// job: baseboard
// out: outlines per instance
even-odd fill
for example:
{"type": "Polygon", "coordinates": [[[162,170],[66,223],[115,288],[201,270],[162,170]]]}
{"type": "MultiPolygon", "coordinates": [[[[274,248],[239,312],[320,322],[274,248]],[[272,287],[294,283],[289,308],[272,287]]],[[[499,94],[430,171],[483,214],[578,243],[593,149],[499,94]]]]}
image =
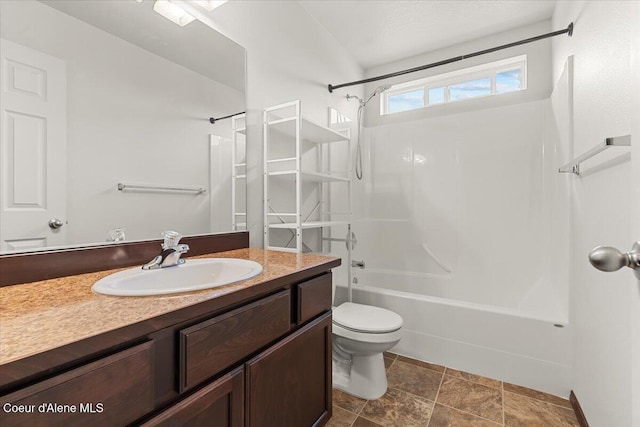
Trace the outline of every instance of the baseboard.
{"type": "Polygon", "coordinates": [[[570,402],[577,418],[579,423],[580,427],[589,427],[589,425],[583,411],[577,398],[573,390],[570,393],[570,402]]]}

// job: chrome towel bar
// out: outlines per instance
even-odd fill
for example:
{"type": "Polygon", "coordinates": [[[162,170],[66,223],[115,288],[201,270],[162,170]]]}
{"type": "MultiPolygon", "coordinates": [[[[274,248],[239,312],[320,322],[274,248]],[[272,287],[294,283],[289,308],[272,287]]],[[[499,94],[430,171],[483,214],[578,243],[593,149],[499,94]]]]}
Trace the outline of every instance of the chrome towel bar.
{"type": "Polygon", "coordinates": [[[134,190],[145,190],[160,191],[181,192],[185,192],[199,194],[205,193],[206,189],[201,187],[187,188],[178,187],[162,186],[147,185],[131,184],[118,183],[116,188],[120,191],[127,190],[127,189],[134,190]]]}
{"type": "Polygon", "coordinates": [[[596,146],[559,168],[558,173],[573,173],[580,176],[580,164],[607,149],[614,146],[631,146],[631,135],[624,135],[626,136],[613,137],[607,138],[596,146]]]}

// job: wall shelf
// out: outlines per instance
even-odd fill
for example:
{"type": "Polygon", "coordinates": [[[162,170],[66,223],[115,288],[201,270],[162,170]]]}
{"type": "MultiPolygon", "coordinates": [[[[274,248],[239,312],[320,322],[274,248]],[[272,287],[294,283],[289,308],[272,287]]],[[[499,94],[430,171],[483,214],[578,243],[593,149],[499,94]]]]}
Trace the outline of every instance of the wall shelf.
{"type": "MultiPolygon", "coordinates": [[[[349,182],[351,178],[329,174],[316,172],[312,172],[300,171],[300,180],[307,182],[349,182]]],[[[296,170],[288,170],[286,171],[269,172],[268,175],[273,177],[277,176],[281,177],[285,179],[296,180],[296,170]]]]}
{"type": "Polygon", "coordinates": [[[268,164],[273,164],[283,162],[294,162],[296,159],[296,157],[290,157],[286,158],[280,158],[268,160],[265,162],[268,164]]]}
{"type": "MultiPolygon", "coordinates": [[[[348,225],[350,221],[311,221],[307,222],[300,222],[300,229],[310,229],[327,227],[331,227],[343,225],[348,225]]],[[[296,223],[280,223],[278,224],[270,224],[268,228],[285,229],[296,229],[299,225],[296,223]]]]}
{"type": "Polygon", "coordinates": [[[558,171],[560,173],[572,173],[579,176],[581,172],[580,169],[580,164],[611,147],[627,147],[631,146],[631,135],[624,135],[626,136],[613,137],[607,138],[591,149],[574,159],[570,162],[560,167],[558,171]]]}
{"type": "Polygon", "coordinates": [[[264,248],[294,252],[310,251],[310,246],[318,246],[318,251],[322,251],[325,238],[322,230],[337,226],[349,226],[351,214],[351,172],[343,170],[339,172],[331,170],[331,146],[344,151],[342,158],[347,159],[350,166],[350,136],[325,127],[304,118],[301,114],[301,104],[298,100],[263,109],[264,194],[264,248]],[[329,184],[342,185],[346,195],[347,206],[341,206],[337,209],[330,209],[332,188],[329,184]],[[303,143],[314,144],[305,148],[305,156],[310,155],[315,157],[315,165],[302,167],[303,143]],[[317,241],[309,243],[309,237],[313,235],[306,235],[304,243],[302,230],[312,230],[317,229],[317,241]],[[315,206],[312,210],[303,209],[303,201],[307,204],[315,198],[315,206]],[[335,211],[341,212],[338,218],[334,218],[338,214],[328,213],[335,211]]]}
{"type": "MultiPolygon", "coordinates": [[[[332,129],[320,125],[303,117],[293,116],[272,120],[265,119],[265,125],[269,127],[270,131],[280,133],[286,137],[296,138],[296,121],[300,120],[300,139],[306,142],[318,144],[324,144],[336,142],[349,141],[348,137],[332,129]]],[[[271,107],[269,111],[274,111],[278,109],[287,108],[291,106],[287,103],[279,106],[271,107]]]]}

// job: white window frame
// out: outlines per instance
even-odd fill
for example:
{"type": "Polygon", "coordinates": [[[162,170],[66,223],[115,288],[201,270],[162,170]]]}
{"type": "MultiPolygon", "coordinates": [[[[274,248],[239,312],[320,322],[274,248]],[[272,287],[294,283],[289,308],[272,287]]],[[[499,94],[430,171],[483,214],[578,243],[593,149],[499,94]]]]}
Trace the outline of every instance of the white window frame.
{"type": "Polygon", "coordinates": [[[394,85],[380,96],[380,115],[394,114],[426,108],[435,107],[449,103],[462,101],[522,91],[527,89],[527,54],[462,69],[421,79],[394,85]],[[489,94],[464,99],[450,100],[450,86],[484,78],[490,78],[491,84],[489,94]],[[424,106],[419,108],[397,112],[388,112],[389,97],[400,94],[420,90],[424,90],[424,106]],[[498,93],[496,83],[496,75],[508,71],[519,69],[522,75],[520,87],[517,91],[498,93]],[[444,102],[429,105],[429,89],[444,88],[444,102]]]}

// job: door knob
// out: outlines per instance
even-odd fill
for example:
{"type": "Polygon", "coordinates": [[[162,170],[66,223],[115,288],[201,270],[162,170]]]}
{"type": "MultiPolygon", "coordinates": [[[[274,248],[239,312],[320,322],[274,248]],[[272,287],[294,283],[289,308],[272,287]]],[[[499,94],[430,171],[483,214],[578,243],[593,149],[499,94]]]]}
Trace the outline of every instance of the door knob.
{"type": "Polygon", "coordinates": [[[48,224],[49,226],[49,227],[55,230],[61,228],[64,224],[65,223],[61,220],[57,218],[51,218],[48,224]]]}
{"type": "Polygon", "coordinates": [[[637,278],[640,279],[640,241],[638,241],[633,244],[631,252],[622,253],[616,248],[605,246],[596,246],[589,254],[589,260],[592,265],[599,270],[609,272],[616,271],[625,266],[632,268],[637,278]]]}

